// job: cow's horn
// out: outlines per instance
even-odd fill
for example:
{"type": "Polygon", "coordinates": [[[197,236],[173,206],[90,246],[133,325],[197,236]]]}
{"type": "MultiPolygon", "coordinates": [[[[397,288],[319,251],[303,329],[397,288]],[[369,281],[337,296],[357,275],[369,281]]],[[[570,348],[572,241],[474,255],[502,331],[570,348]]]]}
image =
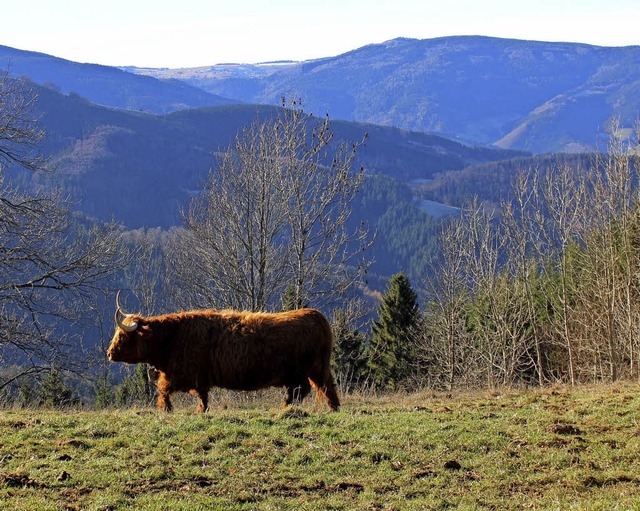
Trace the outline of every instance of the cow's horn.
{"type": "Polygon", "coordinates": [[[134,322],[129,325],[125,325],[122,319],[120,319],[120,315],[123,315],[125,319],[131,315],[123,312],[120,305],[119,300],[120,291],[118,291],[116,298],[116,308],[115,319],[117,324],[119,328],[126,332],[132,332],[136,330],[138,325],[137,322],[134,322]]]}

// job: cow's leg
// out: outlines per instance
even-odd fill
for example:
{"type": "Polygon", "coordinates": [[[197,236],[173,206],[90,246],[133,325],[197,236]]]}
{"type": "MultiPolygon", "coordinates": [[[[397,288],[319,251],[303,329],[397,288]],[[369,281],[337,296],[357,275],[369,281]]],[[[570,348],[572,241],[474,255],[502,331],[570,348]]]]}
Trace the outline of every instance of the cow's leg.
{"type": "Polygon", "coordinates": [[[198,398],[198,405],[196,411],[197,414],[202,413],[206,411],[208,407],[208,389],[192,389],[189,393],[194,396],[198,398]]]}
{"type": "Polygon", "coordinates": [[[285,408],[293,402],[294,398],[294,387],[292,386],[287,386],[286,389],[287,394],[286,395],[285,400],[283,403],[282,408],[285,408]]]}
{"type": "Polygon", "coordinates": [[[311,385],[307,379],[304,380],[294,385],[290,385],[286,386],[287,394],[284,404],[283,402],[283,408],[293,403],[299,403],[310,393],[311,389],[311,385]]]}
{"type": "Polygon", "coordinates": [[[166,412],[171,412],[173,408],[172,409],[172,404],[170,400],[170,396],[169,393],[161,393],[160,391],[157,400],[157,408],[166,412]]]}
{"type": "Polygon", "coordinates": [[[164,373],[160,373],[157,382],[158,397],[157,400],[157,408],[164,411],[168,412],[172,412],[172,404],[170,400],[170,396],[172,392],[171,384],[167,379],[164,373]]]}

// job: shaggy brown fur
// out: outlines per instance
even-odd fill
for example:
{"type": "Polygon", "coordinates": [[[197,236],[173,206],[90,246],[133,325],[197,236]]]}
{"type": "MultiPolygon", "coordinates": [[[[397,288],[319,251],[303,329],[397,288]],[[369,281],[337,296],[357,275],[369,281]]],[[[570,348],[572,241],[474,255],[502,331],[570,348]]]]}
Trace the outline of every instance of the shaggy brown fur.
{"type": "Polygon", "coordinates": [[[199,398],[198,412],[206,411],[209,388],[216,387],[239,390],[255,390],[272,386],[285,386],[287,393],[283,407],[303,399],[313,387],[317,397],[325,397],[331,410],[337,410],[340,402],[330,367],[332,340],[331,328],[326,319],[319,311],[312,309],[301,309],[282,313],[253,313],[228,310],[204,310],[149,317],[134,315],[127,316],[125,323],[131,325],[137,321],[137,329],[129,333],[117,327],[107,352],[109,359],[115,362],[148,363],[157,369],[158,408],[171,411],[170,395],[178,391],[189,392],[199,398]]]}

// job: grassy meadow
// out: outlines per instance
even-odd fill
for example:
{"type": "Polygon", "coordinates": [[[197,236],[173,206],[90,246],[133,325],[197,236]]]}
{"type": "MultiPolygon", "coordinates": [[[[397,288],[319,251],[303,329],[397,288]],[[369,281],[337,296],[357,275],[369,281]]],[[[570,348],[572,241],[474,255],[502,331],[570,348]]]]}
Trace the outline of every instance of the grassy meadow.
{"type": "Polygon", "coordinates": [[[279,394],[268,395],[259,400],[231,403],[214,399],[210,412],[193,416],[194,403],[185,401],[172,415],[149,409],[90,411],[5,410],[0,412],[0,509],[31,510],[266,510],[523,510],[640,510],[640,388],[632,383],[609,386],[571,387],[456,394],[415,394],[380,397],[347,397],[340,412],[332,413],[312,402],[284,410],[279,408],[279,394]]]}

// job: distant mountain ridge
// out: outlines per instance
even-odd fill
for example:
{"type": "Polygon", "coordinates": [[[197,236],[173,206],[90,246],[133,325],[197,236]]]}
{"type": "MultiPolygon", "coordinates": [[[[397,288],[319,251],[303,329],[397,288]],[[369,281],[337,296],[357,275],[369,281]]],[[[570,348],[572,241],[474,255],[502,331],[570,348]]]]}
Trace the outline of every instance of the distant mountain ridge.
{"type": "Polygon", "coordinates": [[[220,97],[177,80],[158,80],[151,77],[128,73],[118,68],[94,64],[82,64],[40,53],[15,49],[0,45],[0,70],[8,70],[14,76],[25,76],[35,83],[48,85],[64,93],[75,93],[97,104],[112,107],[151,112],[160,114],[188,108],[224,105],[241,102],[220,97]]]}
{"type": "Polygon", "coordinates": [[[333,118],[358,121],[437,133],[475,143],[539,152],[579,151],[596,147],[598,133],[603,133],[611,117],[618,117],[624,127],[632,127],[640,111],[640,46],[611,48],[574,43],[554,43],[473,36],[458,36],[423,40],[400,38],[377,44],[371,44],[337,56],[295,63],[245,65],[217,65],[192,69],[156,70],[128,68],[130,71],[162,78],[178,79],[218,95],[251,103],[276,104],[283,94],[302,98],[308,110],[321,114],[327,111],[333,118]]]}
{"type": "Polygon", "coordinates": [[[72,62],[43,54],[0,46],[0,68],[8,66],[13,75],[26,75],[37,83],[54,86],[64,93],[74,92],[100,105],[162,114],[184,109],[239,103],[278,105],[283,96],[300,98],[308,111],[318,115],[328,114],[333,118],[434,133],[476,145],[493,145],[538,153],[594,150],[612,118],[618,118],[623,128],[633,128],[640,112],[640,46],[602,47],[576,43],[554,43],[473,36],[459,36],[422,40],[402,38],[365,46],[337,56],[299,62],[282,61],[257,64],[222,64],[190,69],[167,69],[117,68],[72,62]]]}

